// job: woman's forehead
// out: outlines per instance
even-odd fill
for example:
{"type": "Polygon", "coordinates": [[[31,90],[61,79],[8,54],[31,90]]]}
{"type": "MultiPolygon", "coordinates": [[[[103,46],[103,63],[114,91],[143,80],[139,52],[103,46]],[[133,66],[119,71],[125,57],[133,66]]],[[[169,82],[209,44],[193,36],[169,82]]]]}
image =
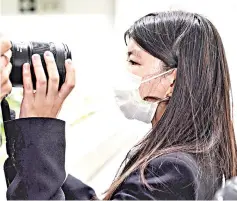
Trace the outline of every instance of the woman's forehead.
{"type": "Polygon", "coordinates": [[[135,40],[131,38],[128,42],[128,48],[127,52],[128,56],[132,55],[139,59],[143,62],[150,63],[154,64],[154,62],[156,63],[155,61],[160,59],[156,58],[142,48],[135,40]]]}
{"type": "Polygon", "coordinates": [[[128,51],[135,51],[139,52],[144,51],[137,43],[134,39],[131,38],[128,42],[128,46],[126,47],[128,47],[128,51]]]}
{"type": "Polygon", "coordinates": [[[148,54],[143,48],[139,46],[135,40],[131,38],[128,42],[127,51],[128,51],[128,55],[134,54],[133,55],[140,58],[147,54],[148,54]]]}

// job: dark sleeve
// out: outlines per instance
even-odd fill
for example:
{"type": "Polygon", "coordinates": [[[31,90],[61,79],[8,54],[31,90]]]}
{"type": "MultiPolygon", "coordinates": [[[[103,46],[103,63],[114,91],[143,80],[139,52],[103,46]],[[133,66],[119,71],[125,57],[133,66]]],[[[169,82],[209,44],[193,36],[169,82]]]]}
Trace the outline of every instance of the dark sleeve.
{"type": "Polygon", "coordinates": [[[89,186],[84,183],[80,180],[76,178],[71,175],[68,175],[68,176],[62,187],[63,191],[65,195],[65,199],[68,200],[92,200],[97,199],[97,197],[94,190],[89,186]]]}
{"type": "Polygon", "coordinates": [[[62,199],[66,198],[61,188],[66,178],[65,169],[65,122],[56,119],[44,118],[28,118],[26,119],[19,119],[5,122],[5,129],[7,140],[7,146],[8,158],[5,164],[5,173],[8,181],[7,198],[9,200],[39,200],[62,199]]]}

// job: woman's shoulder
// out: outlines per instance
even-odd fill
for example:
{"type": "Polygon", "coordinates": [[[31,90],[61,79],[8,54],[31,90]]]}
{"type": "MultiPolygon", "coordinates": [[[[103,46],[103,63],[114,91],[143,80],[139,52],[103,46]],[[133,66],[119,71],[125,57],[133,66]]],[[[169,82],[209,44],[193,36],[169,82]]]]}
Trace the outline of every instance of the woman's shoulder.
{"type": "Polygon", "coordinates": [[[193,185],[195,187],[200,187],[201,183],[200,176],[201,175],[203,171],[201,166],[199,165],[197,160],[194,155],[188,154],[190,153],[180,152],[176,152],[172,153],[166,154],[159,156],[151,160],[148,165],[146,171],[150,172],[151,170],[155,176],[156,175],[160,177],[165,176],[167,179],[167,175],[169,177],[172,182],[188,184],[189,183],[193,185]]]}
{"type": "Polygon", "coordinates": [[[195,155],[183,152],[175,152],[173,153],[165,154],[161,156],[157,157],[150,161],[149,165],[147,167],[146,172],[152,172],[153,175],[157,176],[160,180],[164,179],[162,183],[166,183],[166,181],[174,186],[179,186],[188,187],[189,191],[192,191],[195,196],[195,198],[200,199],[206,199],[211,193],[207,191],[210,188],[208,179],[203,179],[206,173],[202,166],[199,163],[195,155]]]}
{"type": "Polygon", "coordinates": [[[148,171],[151,168],[153,172],[158,174],[160,175],[161,173],[165,174],[169,174],[172,172],[175,177],[178,178],[187,180],[194,181],[198,179],[198,176],[201,172],[201,168],[198,163],[196,158],[192,155],[188,153],[182,152],[175,152],[173,153],[165,154],[152,159],[149,163],[147,167],[148,171]]]}
{"type": "MultiPolygon", "coordinates": [[[[192,200],[196,198],[195,177],[194,172],[193,174],[192,169],[195,165],[195,159],[191,155],[183,153],[171,153],[173,154],[168,154],[157,157],[150,161],[144,171],[144,176],[146,183],[153,190],[149,190],[146,185],[142,182],[140,173],[139,169],[130,174],[120,188],[120,195],[120,196],[128,195],[121,192],[125,191],[130,194],[136,194],[139,199],[167,199],[176,200],[177,198],[183,200],[187,199],[192,200]]],[[[122,198],[127,198],[126,196],[122,198]]]]}
{"type": "MultiPolygon", "coordinates": [[[[188,153],[182,152],[176,152],[172,153],[166,154],[153,158],[149,163],[148,169],[150,167],[158,169],[162,169],[164,167],[170,166],[174,166],[178,168],[189,170],[195,175],[200,171],[200,167],[195,157],[192,155],[188,153]]],[[[178,172],[180,172],[179,170],[178,172]]]]}
{"type": "Polygon", "coordinates": [[[149,163],[147,167],[146,171],[151,171],[152,169],[153,174],[160,176],[163,175],[170,175],[173,180],[180,182],[184,180],[187,182],[195,183],[195,181],[197,178],[197,176],[200,172],[200,166],[199,166],[197,161],[194,156],[188,153],[180,152],[174,152],[176,153],[171,153],[162,155],[152,159],[149,163]]]}

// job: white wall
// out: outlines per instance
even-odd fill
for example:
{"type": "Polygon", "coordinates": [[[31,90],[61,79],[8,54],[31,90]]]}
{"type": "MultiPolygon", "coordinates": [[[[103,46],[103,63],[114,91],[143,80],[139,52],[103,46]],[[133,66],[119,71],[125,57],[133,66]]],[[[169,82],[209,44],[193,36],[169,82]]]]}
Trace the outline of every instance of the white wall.
{"type": "MultiPolygon", "coordinates": [[[[70,14],[101,14],[110,16],[112,18],[114,14],[114,0],[101,0],[97,1],[93,0],[55,0],[62,2],[59,4],[63,7],[60,11],[59,9],[60,15],[61,13],[70,14]]],[[[2,0],[0,1],[1,5],[1,14],[4,15],[14,15],[19,14],[18,8],[18,4],[19,0],[2,0]]],[[[36,0],[38,5],[38,9],[40,10],[37,14],[45,14],[43,10],[41,10],[40,9],[40,5],[50,3],[50,1],[56,1],[54,0],[36,0]]],[[[56,12],[54,14],[58,12],[56,10],[56,12]]]]}

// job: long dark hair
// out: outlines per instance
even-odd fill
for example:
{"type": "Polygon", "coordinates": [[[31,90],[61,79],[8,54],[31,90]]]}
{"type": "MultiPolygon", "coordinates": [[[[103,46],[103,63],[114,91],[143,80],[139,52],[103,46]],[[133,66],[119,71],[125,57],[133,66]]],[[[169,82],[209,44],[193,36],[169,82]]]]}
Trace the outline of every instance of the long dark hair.
{"type": "Polygon", "coordinates": [[[124,158],[125,166],[121,172],[114,181],[107,192],[105,199],[110,199],[113,193],[129,174],[138,168],[141,172],[142,181],[146,183],[144,175],[144,171],[150,160],[162,155],[177,152],[184,152],[194,155],[204,171],[211,171],[215,169],[216,177],[220,178],[224,175],[226,179],[236,175],[236,145],[232,120],[232,106],[230,81],[228,67],[222,42],[217,30],[209,20],[198,14],[179,11],[174,11],[170,12],[162,12],[149,14],[136,21],[132,27],[125,34],[125,39],[132,38],[145,50],[166,64],[163,70],[165,71],[171,68],[177,68],[177,77],[173,94],[161,119],[136,147],[137,153],[130,159],[124,158]]]}

